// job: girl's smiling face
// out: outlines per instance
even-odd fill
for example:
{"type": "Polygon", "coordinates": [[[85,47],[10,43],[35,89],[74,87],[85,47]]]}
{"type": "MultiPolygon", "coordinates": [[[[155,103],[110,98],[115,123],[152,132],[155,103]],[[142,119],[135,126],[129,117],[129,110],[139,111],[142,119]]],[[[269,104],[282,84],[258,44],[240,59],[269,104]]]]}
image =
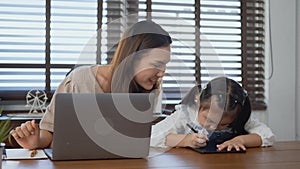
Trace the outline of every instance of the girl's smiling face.
{"type": "Polygon", "coordinates": [[[148,52],[141,59],[135,67],[135,73],[134,80],[142,87],[146,90],[150,90],[161,80],[164,75],[165,69],[166,69],[166,65],[170,60],[170,46],[165,46],[167,47],[161,47],[152,49],[148,52]]]}

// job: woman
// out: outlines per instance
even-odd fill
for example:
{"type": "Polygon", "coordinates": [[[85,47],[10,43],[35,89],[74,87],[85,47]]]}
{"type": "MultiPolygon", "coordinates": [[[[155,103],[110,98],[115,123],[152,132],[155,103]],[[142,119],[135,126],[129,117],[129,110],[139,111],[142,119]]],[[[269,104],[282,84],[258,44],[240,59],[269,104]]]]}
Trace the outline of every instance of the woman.
{"type": "MultiPolygon", "coordinates": [[[[55,97],[56,93],[107,93],[111,92],[116,93],[148,93],[160,88],[161,79],[164,75],[165,68],[170,59],[170,45],[172,42],[171,38],[168,33],[157,24],[151,21],[142,21],[135,24],[127,30],[124,33],[118,45],[112,61],[110,65],[101,65],[85,66],[79,67],[72,71],[61,83],[58,87],[38,127],[34,120],[25,122],[11,131],[11,134],[18,144],[24,148],[31,149],[51,147],[53,130],[55,102],[55,97]]],[[[154,92],[159,92],[159,89],[154,92]]]]}

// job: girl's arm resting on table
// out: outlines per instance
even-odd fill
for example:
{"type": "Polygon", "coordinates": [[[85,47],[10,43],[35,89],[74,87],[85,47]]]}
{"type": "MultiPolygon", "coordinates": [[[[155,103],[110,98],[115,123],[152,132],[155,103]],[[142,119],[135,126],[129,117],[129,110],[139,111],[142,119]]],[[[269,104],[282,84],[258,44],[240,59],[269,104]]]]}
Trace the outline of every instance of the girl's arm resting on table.
{"type": "Polygon", "coordinates": [[[260,136],[257,134],[253,133],[251,134],[241,135],[234,138],[232,139],[235,140],[241,140],[241,142],[242,142],[244,146],[249,147],[257,147],[261,146],[262,142],[262,140],[260,136]]]}
{"type": "Polygon", "coordinates": [[[247,135],[243,135],[237,136],[234,138],[230,140],[226,141],[223,143],[217,146],[219,150],[223,150],[223,149],[227,148],[228,151],[232,151],[230,150],[235,149],[239,151],[241,149],[246,150],[246,147],[258,147],[262,145],[262,141],[261,137],[257,134],[245,134],[247,135]]]}
{"type": "Polygon", "coordinates": [[[184,139],[186,136],[186,134],[170,134],[166,136],[166,143],[164,143],[168,146],[173,147],[185,147],[185,143],[184,139]]]}
{"type": "Polygon", "coordinates": [[[206,146],[206,141],[208,140],[207,136],[202,134],[197,133],[194,133],[190,134],[171,134],[167,135],[166,140],[166,145],[172,147],[191,147],[196,148],[206,146]]]}
{"type": "Polygon", "coordinates": [[[252,118],[251,117],[245,125],[245,128],[248,133],[256,134],[259,135],[262,141],[262,144],[260,146],[264,147],[267,146],[272,146],[275,141],[275,136],[270,128],[265,124],[261,122],[258,119],[252,118]]]}
{"type": "Polygon", "coordinates": [[[182,107],[178,106],[175,106],[176,110],[175,112],[168,116],[163,120],[159,122],[152,126],[152,130],[151,137],[150,146],[153,147],[158,147],[167,148],[171,146],[172,147],[173,147],[177,145],[172,143],[169,145],[165,144],[168,142],[166,140],[168,135],[172,134],[183,133],[182,128],[183,125],[186,125],[186,122],[184,114],[181,110],[180,108],[182,107]]]}

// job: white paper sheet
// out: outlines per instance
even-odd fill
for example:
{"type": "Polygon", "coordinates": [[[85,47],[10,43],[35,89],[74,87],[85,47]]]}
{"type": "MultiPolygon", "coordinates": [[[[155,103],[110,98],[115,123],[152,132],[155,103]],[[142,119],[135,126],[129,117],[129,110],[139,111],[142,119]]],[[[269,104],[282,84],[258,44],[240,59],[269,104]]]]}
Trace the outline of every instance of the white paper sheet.
{"type": "Polygon", "coordinates": [[[3,158],[6,160],[14,160],[31,159],[45,159],[49,158],[47,156],[42,149],[37,150],[37,152],[32,158],[31,155],[31,151],[33,150],[19,148],[17,149],[6,149],[6,157],[3,158]]]}

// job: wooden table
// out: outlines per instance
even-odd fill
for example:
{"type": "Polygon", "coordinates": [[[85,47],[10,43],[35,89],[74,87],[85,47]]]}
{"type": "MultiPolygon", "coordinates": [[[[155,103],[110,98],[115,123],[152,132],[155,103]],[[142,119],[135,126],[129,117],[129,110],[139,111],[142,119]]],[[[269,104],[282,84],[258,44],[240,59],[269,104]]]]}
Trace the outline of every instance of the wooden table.
{"type": "Polygon", "coordinates": [[[38,160],[18,160],[20,161],[7,160],[2,162],[2,169],[23,169],[27,168],[34,169],[82,169],[86,168],[91,169],[140,169],[153,168],[157,169],[161,168],[166,169],[236,169],[300,169],[300,141],[291,141],[289,142],[277,142],[273,147],[261,148],[249,148],[246,153],[228,154],[200,154],[189,149],[183,148],[173,148],[166,152],[144,159],[99,160],[64,161],[38,160]]]}

